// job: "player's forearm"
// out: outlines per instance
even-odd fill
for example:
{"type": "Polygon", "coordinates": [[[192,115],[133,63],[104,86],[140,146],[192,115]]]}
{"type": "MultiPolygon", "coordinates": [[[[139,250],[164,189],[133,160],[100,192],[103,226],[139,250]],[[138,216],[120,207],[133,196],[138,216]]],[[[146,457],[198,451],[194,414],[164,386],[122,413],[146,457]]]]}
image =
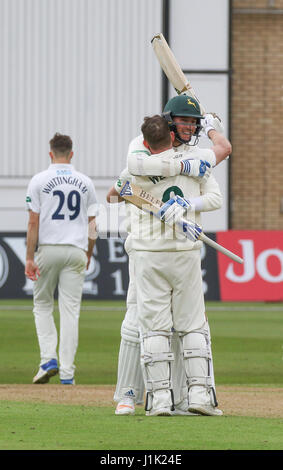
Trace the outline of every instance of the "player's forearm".
{"type": "Polygon", "coordinates": [[[172,149],[161,154],[157,154],[153,155],[137,152],[138,153],[133,152],[128,155],[128,170],[132,175],[137,176],[161,176],[166,177],[179,175],[182,170],[182,165],[180,160],[169,157],[176,157],[176,152],[172,149]]]}
{"type": "Polygon", "coordinates": [[[86,270],[88,270],[93,252],[94,246],[95,246],[98,235],[98,231],[96,221],[96,217],[94,216],[89,216],[88,219],[88,247],[86,252],[87,258],[86,270]]]}
{"type": "Polygon", "coordinates": [[[34,259],[34,255],[35,253],[38,240],[38,225],[34,223],[29,222],[28,227],[27,233],[26,248],[26,260],[29,261],[33,261],[34,259]]]}
{"type": "Polygon", "coordinates": [[[204,160],[186,158],[186,155],[181,152],[177,153],[172,149],[171,149],[161,153],[152,155],[150,157],[140,153],[131,153],[128,157],[128,170],[131,175],[138,176],[149,176],[170,177],[180,175],[190,176],[201,180],[205,179],[210,175],[211,167],[215,165],[215,159],[213,151],[203,151],[205,154],[204,160]],[[212,162],[206,160],[206,155],[213,157],[212,162]]]}
{"type": "Polygon", "coordinates": [[[106,198],[108,203],[117,203],[124,202],[124,200],[119,194],[116,190],[114,186],[108,191],[106,198]]]}
{"type": "Polygon", "coordinates": [[[196,212],[206,212],[215,210],[221,208],[223,202],[222,197],[220,193],[215,193],[211,192],[197,197],[191,198],[188,199],[192,206],[192,210],[196,212]]]}
{"type": "Polygon", "coordinates": [[[91,253],[96,242],[98,235],[98,229],[96,221],[96,217],[92,216],[89,216],[88,219],[88,254],[90,250],[91,252],[91,253]]]}
{"type": "Polygon", "coordinates": [[[202,201],[202,211],[206,212],[209,211],[216,210],[222,207],[223,200],[219,185],[213,175],[210,175],[210,178],[204,183],[200,185],[200,193],[201,193],[200,197],[202,201]]]}
{"type": "Polygon", "coordinates": [[[92,256],[95,244],[96,244],[96,239],[94,239],[88,238],[88,242],[87,257],[90,258],[92,256]]]}
{"type": "MultiPolygon", "coordinates": [[[[208,193],[198,198],[195,198],[199,200],[198,201],[199,212],[206,212],[216,210],[221,208],[223,203],[223,199],[221,194],[211,192],[213,193],[208,193]]],[[[198,211],[197,208],[194,210],[198,211]]]]}
{"type": "Polygon", "coordinates": [[[215,164],[216,165],[218,164],[231,154],[232,150],[232,146],[228,139],[222,134],[212,129],[208,132],[208,136],[211,141],[212,141],[213,145],[212,149],[214,152],[216,161],[215,164]]]}

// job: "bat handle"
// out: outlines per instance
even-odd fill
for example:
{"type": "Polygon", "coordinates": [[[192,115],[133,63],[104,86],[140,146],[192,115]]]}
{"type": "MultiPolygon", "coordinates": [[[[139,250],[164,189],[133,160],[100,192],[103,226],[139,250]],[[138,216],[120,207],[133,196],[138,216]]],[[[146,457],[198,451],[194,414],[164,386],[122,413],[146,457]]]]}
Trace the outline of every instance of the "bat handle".
{"type": "Polygon", "coordinates": [[[203,233],[202,232],[199,238],[201,240],[212,247],[213,248],[219,251],[233,260],[241,264],[243,264],[243,259],[238,256],[221,245],[220,245],[213,240],[208,237],[203,233]]]}

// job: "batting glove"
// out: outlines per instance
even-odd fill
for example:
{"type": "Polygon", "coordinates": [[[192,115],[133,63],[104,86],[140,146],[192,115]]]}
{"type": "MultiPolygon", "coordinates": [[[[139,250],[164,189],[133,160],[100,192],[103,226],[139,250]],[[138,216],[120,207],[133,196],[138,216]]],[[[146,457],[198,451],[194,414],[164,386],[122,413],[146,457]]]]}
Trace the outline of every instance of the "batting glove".
{"type": "Polygon", "coordinates": [[[206,115],[205,113],[204,119],[202,123],[205,134],[208,135],[208,132],[211,130],[215,130],[220,133],[223,134],[224,132],[224,128],[221,122],[221,119],[214,113],[207,113],[206,115]]]}
{"type": "Polygon", "coordinates": [[[184,216],[184,213],[189,211],[192,209],[192,205],[189,200],[188,200],[177,195],[170,199],[162,206],[157,215],[161,220],[167,224],[172,227],[176,223],[184,216]]]}
{"type": "Polygon", "coordinates": [[[209,162],[205,160],[192,159],[188,159],[186,160],[181,160],[182,169],[180,173],[180,174],[190,176],[199,179],[203,182],[207,180],[210,175],[212,169],[210,164],[209,162]]]}
{"type": "Polygon", "coordinates": [[[202,228],[197,224],[191,221],[187,221],[183,220],[178,222],[179,227],[181,227],[182,231],[188,239],[189,239],[194,242],[195,242],[199,239],[202,232],[202,228]]]}

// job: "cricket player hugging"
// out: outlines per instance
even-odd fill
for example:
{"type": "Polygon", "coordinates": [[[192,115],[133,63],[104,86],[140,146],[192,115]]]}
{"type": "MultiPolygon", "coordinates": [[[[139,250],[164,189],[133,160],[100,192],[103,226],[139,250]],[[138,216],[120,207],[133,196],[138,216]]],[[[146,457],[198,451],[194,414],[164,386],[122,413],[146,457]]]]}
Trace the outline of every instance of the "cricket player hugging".
{"type": "Polygon", "coordinates": [[[218,209],[223,204],[218,184],[210,173],[211,167],[223,160],[231,152],[231,146],[224,136],[219,133],[213,116],[202,117],[197,102],[181,94],[169,101],[165,108],[167,116],[156,116],[145,118],[142,128],[143,135],[133,140],[131,144],[128,158],[128,168],[133,177],[133,182],[164,202],[159,215],[165,224],[147,212],[137,209],[131,212],[131,238],[132,248],[135,252],[134,263],[136,287],[138,319],[141,338],[141,359],[146,391],[146,412],[147,416],[172,415],[174,408],[174,396],[172,386],[171,366],[174,358],[171,347],[172,328],[178,332],[181,342],[188,389],[188,410],[193,413],[208,415],[223,415],[217,407],[214,383],[211,374],[211,354],[209,329],[206,317],[202,283],[200,251],[201,242],[196,240],[192,234],[190,239],[176,232],[172,226],[184,215],[200,224],[200,212],[218,209]],[[204,130],[214,144],[211,149],[201,149],[196,145],[200,129],[200,119],[204,119],[204,130]]]}

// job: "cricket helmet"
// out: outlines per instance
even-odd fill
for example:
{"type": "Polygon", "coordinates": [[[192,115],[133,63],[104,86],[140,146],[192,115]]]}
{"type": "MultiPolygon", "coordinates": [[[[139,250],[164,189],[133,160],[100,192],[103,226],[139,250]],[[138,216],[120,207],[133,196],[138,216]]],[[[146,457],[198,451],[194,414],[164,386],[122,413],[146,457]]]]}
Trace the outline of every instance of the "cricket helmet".
{"type": "Polygon", "coordinates": [[[204,117],[201,113],[200,107],[198,101],[192,97],[184,94],[182,94],[174,97],[169,100],[165,106],[162,116],[167,120],[170,130],[174,132],[177,139],[182,143],[189,144],[191,138],[187,141],[183,140],[179,135],[175,124],[173,118],[177,116],[184,117],[191,117],[196,118],[196,129],[194,133],[195,138],[193,143],[190,143],[190,145],[196,145],[198,141],[199,135],[202,128],[200,120],[204,117]]]}

